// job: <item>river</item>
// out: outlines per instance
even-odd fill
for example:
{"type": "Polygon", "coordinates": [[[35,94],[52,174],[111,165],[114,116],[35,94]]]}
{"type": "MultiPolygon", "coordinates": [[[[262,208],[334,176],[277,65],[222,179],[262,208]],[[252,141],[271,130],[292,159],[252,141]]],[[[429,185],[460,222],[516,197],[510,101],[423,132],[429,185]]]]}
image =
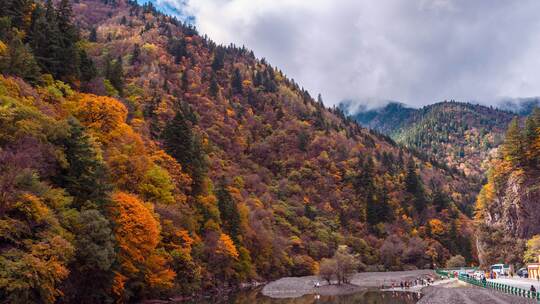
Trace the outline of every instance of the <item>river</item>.
{"type": "Polygon", "coordinates": [[[354,294],[337,296],[328,296],[306,295],[298,298],[288,299],[275,299],[264,296],[257,290],[239,292],[225,299],[213,299],[197,300],[189,304],[415,304],[420,298],[419,293],[401,292],[383,292],[376,290],[368,290],[359,292],[354,294]]]}

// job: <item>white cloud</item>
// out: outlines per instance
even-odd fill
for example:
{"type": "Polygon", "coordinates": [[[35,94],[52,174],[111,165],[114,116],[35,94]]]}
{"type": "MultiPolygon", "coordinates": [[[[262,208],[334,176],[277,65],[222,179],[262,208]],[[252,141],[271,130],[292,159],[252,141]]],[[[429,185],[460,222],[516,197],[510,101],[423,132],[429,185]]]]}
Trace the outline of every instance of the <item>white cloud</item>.
{"type": "Polygon", "coordinates": [[[501,0],[410,0],[302,0],[187,0],[184,7],[178,0],[155,0],[162,3],[181,6],[189,13],[195,16],[197,29],[219,43],[243,45],[254,50],[257,57],[264,57],[315,95],[320,92],[328,106],[345,99],[368,101],[390,99],[399,100],[416,106],[446,99],[492,101],[502,96],[515,97],[540,95],[540,20],[540,0],[511,1],[501,0]]]}

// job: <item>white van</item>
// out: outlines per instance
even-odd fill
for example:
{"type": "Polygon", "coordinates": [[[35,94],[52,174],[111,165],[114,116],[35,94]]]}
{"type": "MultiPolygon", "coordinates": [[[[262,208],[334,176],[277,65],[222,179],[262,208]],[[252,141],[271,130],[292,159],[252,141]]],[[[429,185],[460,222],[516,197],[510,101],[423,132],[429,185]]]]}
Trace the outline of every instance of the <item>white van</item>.
{"type": "Polygon", "coordinates": [[[490,269],[492,272],[497,274],[497,276],[505,276],[509,275],[510,269],[509,265],[505,264],[495,264],[491,266],[490,269]]]}

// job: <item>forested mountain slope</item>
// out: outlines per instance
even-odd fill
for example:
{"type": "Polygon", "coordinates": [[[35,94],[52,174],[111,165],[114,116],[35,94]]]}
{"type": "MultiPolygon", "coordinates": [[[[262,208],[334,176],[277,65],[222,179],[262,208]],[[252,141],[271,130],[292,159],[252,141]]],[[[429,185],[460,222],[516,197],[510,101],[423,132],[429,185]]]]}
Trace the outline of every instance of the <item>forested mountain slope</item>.
{"type": "Polygon", "coordinates": [[[488,180],[478,196],[476,218],[479,224],[479,234],[478,245],[481,256],[481,262],[486,265],[500,261],[520,265],[526,262],[536,262],[537,255],[533,254],[528,261],[522,261],[526,241],[536,235],[540,234],[540,191],[538,187],[540,179],[540,131],[540,112],[537,108],[527,119],[523,125],[515,118],[509,126],[504,142],[499,149],[496,157],[491,160],[489,169],[488,180]]]}
{"type": "Polygon", "coordinates": [[[484,177],[485,169],[482,165],[484,160],[489,157],[490,151],[499,145],[502,140],[507,125],[515,114],[514,113],[480,105],[450,101],[452,102],[442,102],[415,109],[409,108],[401,104],[392,103],[380,109],[354,114],[353,118],[363,125],[388,135],[397,142],[418,150],[431,156],[438,162],[457,168],[468,176],[480,178],[484,177]]]}
{"type": "Polygon", "coordinates": [[[131,302],[146,298],[187,295],[210,289],[289,275],[304,275],[316,273],[320,259],[331,256],[339,245],[347,245],[361,260],[360,270],[415,268],[443,264],[450,255],[459,253],[474,261],[471,220],[462,212],[469,210],[476,193],[473,181],[397,146],[393,141],[362,128],[335,109],[327,109],[279,71],[244,48],[218,46],[191,27],[157,12],[151,5],[142,6],[121,0],[47,1],[2,1],[0,15],[0,135],[0,299],[15,303],[60,301],[86,303],[118,301],[131,302]],[[31,282],[22,274],[33,273],[31,282]]]}
{"type": "Polygon", "coordinates": [[[339,107],[346,113],[350,114],[352,118],[361,124],[361,125],[387,135],[391,136],[402,128],[406,127],[413,116],[418,110],[407,106],[407,105],[397,102],[390,102],[386,105],[382,107],[368,110],[364,108],[357,109],[353,109],[354,105],[350,102],[340,103],[339,107]]]}

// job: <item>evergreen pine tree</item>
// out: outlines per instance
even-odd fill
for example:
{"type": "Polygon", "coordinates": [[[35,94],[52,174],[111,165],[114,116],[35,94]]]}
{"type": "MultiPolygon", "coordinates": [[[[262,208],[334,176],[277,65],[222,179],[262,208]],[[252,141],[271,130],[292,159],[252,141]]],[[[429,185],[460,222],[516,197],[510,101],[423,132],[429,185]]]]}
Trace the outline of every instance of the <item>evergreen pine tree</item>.
{"type": "Polygon", "coordinates": [[[514,166],[520,166],[524,164],[525,154],[524,141],[519,123],[519,120],[516,116],[510,123],[506,133],[505,141],[502,147],[503,152],[506,159],[510,161],[514,166]]]}
{"type": "Polygon", "coordinates": [[[8,16],[11,20],[12,25],[20,30],[25,30],[29,24],[27,24],[33,8],[33,1],[29,0],[3,0],[0,6],[0,16],[8,16]]]}
{"type": "Polygon", "coordinates": [[[426,200],[424,188],[421,178],[417,175],[416,170],[416,164],[412,158],[408,161],[407,174],[405,180],[405,190],[412,195],[413,201],[414,206],[417,212],[421,213],[425,208],[427,203],[426,200]]]}
{"type": "Polygon", "coordinates": [[[232,76],[232,80],[231,84],[233,92],[233,94],[242,94],[243,92],[243,82],[241,73],[239,69],[237,68],[236,67],[232,76]]]}
{"type": "Polygon", "coordinates": [[[323,130],[327,129],[327,125],[323,115],[323,111],[321,107],[320,106],[316,106],[316,109],[314,113],[314,124],[313,124],[317,130],[323,130]]]}
{"type": "Polygon", "coordinates": [[[94,27],[92,27],[90,31],[89,37],[89,41],[92,42],[97,42],[97,29],[94,27]]]}
{"type": "Polygon", "coordinates": [[[116,254],[115,249],[116,245],[109,220],[100,211],[93,209],[81,210],[75,226],[75,243],[77,248],[74,259],[70,264],[70,272],[64,288],[65,292],[63,300],[70,303],[75,302],[82,304],[99,303],[113,303],[109,289],[113,282],[116,254]]]}
{"type": "Polygon", "coordinates": [[[434,185],[433,188],[433,204],[436,208],[436,212],[440,212],[444,209],[447,208],[450,203],[450,199],[449,198],[442,190],[439,186],[434,185]]]}
{"type": "Polygon", "coordinates": [[[274,74],[272,68],[268,68],[267,70],[266,68],[266,73],[264,79],[264,86],[266,91],[269,92],[276,92],[277,90],[277,85],[274,78],[275,75],[274,74]]]}
{"type": "Polygon", "coordinates": [[[80,66],[80,80],[88,82],[97,76],[97,70],[92,59],[89,57],[85,50],[81,49],[79,50],[80,66]]]}
{"type": "Polygon", "coordinates": [[[174,56],[175,62],[175,64],[180,64],[182,57],[186,56],[187,55],[186,51],[185,40],[183,39],[171,38],[170,40],[169,38],[168,50],[170,54],[174,56]]]}
{"type": "Polygon", "coordinates": [[[132,65],[139,62],[140,50],[141,52],[139,44],[135,44],[133,49],[131,58],[130,63],[132,65]]]}
{"type": "Polygon", "coordinates": [[[57,57],[57,61],[61,63],[58,68],[59,72],[58,77],[65,80],[71,80],[73,81],[79,77],[79,62],[78,51],[75,43],[78,41],[78,32],[72,23],[72,8],[69,0],[61,0],[58,6],[57,13],[58,31],[59,29],[60,50],[53,56],[57,57]]]}
{"type": "Polygon", "coordinates": [[[211,81],[210,80],[209,92],[212,97],[217,97],[219,93],[219,85],[215,76],[216,75],[213,75],[211,81]]]}
{"type": "Polygon", "coordinates": [[[166,126],[162,133],[165,150],[181,164],[183,168],[192,178],[192,194],[199,194],[202,192],[204,179],[206,172],[206,164],[204,152],[199,139],[194,135],[190,126],[181,110],[179,110],[174,117],[166,126]]]}
{"type": "MultiPolygon", "coordinates": [[[[10,17],[10,12],[11,0],[3,0],[5,1],[0,1],[0,17],[10,17]]],[[[10,18],[5,18],[8,19],[10,18]]]]}
{"type": "Polygon", "coordinates": [[[100,158],[93,145],[89,136],[85,133],[84,129],[76,119],[70,118],[68,122],[69,126],[69,134],[61,143],[64,148],[65,157],[67,165],[56,178],[57,184],[67,190],[74,198],[74,206],[80,209],[84,206],[89,203],[93,205],[102,205],[107,201],[108,193],[111,189],[108,179],[106,165],[100,158]]]}
{"type": "Polygon", "coordinates": [[[254,87],[258,87],[262,85],[263,83],[262,73],[257,71],[253,72],[255,73],[253,79],[253,83],[254,87]]]}
{"type": "Polygon", "coordinates": [[[43,72],[51,74],[56,78],[59,78],[61,70],[60,66],[62,62],[59,58],[58,54],[61,53],[62,46],[61,41],[61,35],[58,26],[56,12],[53,5],[52,0],[47,0],[46,5],[44,9],[39,5],[34,9],[32,17],[32,23],[30,29],[29,37],[30,45],[33,51],[35,57],[43,72]]]}
{"type": "Polygon", "coordinates": [[[222,69],[224,66],[224,60],[225,52],[223,48],[221,47],[217,47],[212,64],[211,63],[212,68],[214,71],[218,71],[222,69]]]}
{"type": "Polygon", "coordinates": [[[216,196],[218,200],[218,206],[223,229],[229,234],[236,244],[239,244],[240,226],[240,215],[236,203],[227,189],[222,184],[217,187],[216,196]]]}
{"type": "Polygon", "coordinates": [[[322,99],[322,95],[319,93],[317,97],[317,103],[321,106],[325,105],[324,104],[322,99]]]}
{"type": "Polygon", "coordinates": [[[184,91],[189,91],[189,82],[188,71],[187,69],[183,71],[181,80],[184,91]]]}
{"type": "Polygon", "coordinates": [[[525,153],[527,161],[527,165],[531,167],[536,167],[538,162],[537,158],[536,145],[536,140],[538,136],[537,130],[538,126],[532,114],[528,116],[525,123],[524,136],[524,145],[525,153]]]}
{"type": "Polygon", "coordinates": [[[111,83],[121,96],[123,95],[124,80],[123,79],[124,75],[123,68],[123,63],[122,58],[120,55],[114,62],[108,61],[106,68],[106,77],[111,83]]]}

